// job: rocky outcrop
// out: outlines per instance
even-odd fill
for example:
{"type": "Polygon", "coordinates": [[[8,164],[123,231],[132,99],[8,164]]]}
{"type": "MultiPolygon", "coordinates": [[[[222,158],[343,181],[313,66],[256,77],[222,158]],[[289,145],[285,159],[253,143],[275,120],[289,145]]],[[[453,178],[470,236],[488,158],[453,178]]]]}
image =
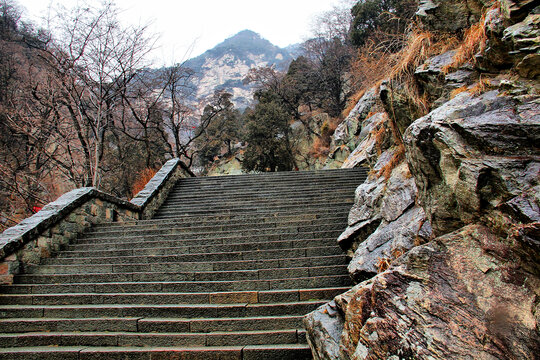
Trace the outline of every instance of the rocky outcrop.
{"type": "MultiPolygon", "coordinates": [[[[488,228],[478,225],[470,225],[457,231],[438,238],[428,244],[417,247],[401,258],[398,265],[351,289],[348,293],[338,296],[332,304],[340,315],[329,316],[326,321],[313,325],[328,324],[334,329],[339,329],[336,319],[343,318],[343,331],[339,338],[333,337],[331,342],[340,344],[326,349],[330,356],[323,355],[324,359],[535,359],[540,350],[540,341],[538,335],[538,282],[520,267],[517,258],[514,266],[508,266],[508,258],[515,256],[512,242],[494,235],[488,228]]],[[[315,326],[309,337],[321,338],[317,334],[324,330],[315,326]]]]}
{"type": "Polygon", "coordinates": [[[406,102],[399,103],[400,85],[393,82],[383,83],[368,117],[358,120],[355,136],[347,141],[357,146],[344,162],[345,166],[369,166],[371,175],[356,191],[355,203],[349,215],[348,226],[337,241],[351,258],[349,273],[358,285],[307,316],[304,321],[315,359],[536,359],[540,353],[540,143],[540,98],[537,92],[538,15],[529,13],[534,7],[531,1],[501,1],[502,6],[494,6],[492,1],[422,1],[418,15],[425,30],[446,32],[463,30],[481,18],[483,9],[488,9],[485,19],[487,47],[475,64],[469,63],[450,71],[455,52],[448,52],[430,59],[415,72],[417,84],[431,102],[431,112],[415,119],[406,102]],[[395,128],[403,137],[403,145],[395,137],[395,128]],[[460,21],[452,22],[460,14],[460,21]],[[394,111],[388,116],[390,105],[394,111]]]}
{"type": "Polygon", "coordinates": [[[540,138],[540,107],[536,98],[532,97],[522,103],[510,96],[503,96],[495,89],[479,96],[463,93],[410,126],[405,135],[407,150],[407,158],[419,188],[419,204],[425,208],[431,220],[435,234],[445,234],[466,224],[487,216],[494,216],[491,212],[500,209],[505,203],[522,194],[537,185],[540,166],[538,161],[540,138]]]}

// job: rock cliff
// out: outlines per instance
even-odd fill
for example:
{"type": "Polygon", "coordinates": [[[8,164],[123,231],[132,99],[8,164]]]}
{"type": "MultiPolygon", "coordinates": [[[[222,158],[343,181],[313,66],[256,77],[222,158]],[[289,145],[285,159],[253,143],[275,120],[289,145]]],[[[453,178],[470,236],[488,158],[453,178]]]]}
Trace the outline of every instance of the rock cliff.
{"type": "Polygon", "coordinates": [[[536,359],[540,353],[540,101],[538,96],[539,26],[538,1],[516,0],[486,1],[422,0],[417,15],[420,29],[434,33],[462,31],[479,23],[485,38],[485,48],[475,56],[475,61],[460,64],[456,59],[458,51],[452,50],[430,58],[415,71],[413,77],[431,103],[426,116],[414,116],[410,103],[404,102],[399,81],[391,79],[366,92],[348,117],[337,129],[332,140],[332,161],[344,167],[367,166],[371,169],[369,179],[356,190],[356,201],[349,215],[348,227],[337,241],[351,258],[349,273],[358,285],[307,316],[304,321],[315,359],[536,359]]]}

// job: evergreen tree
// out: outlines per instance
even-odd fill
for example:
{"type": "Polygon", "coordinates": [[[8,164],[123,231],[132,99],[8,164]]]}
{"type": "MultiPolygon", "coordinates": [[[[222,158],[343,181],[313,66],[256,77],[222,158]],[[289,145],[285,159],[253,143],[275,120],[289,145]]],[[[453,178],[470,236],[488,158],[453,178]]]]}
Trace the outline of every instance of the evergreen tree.
{"type": "Polygon", "coordinates": [[[248,144],[242,165],[244,170],[266,172],[283,171],[292,170],[294,167],[294,154],[289,137],[290,130],[289,121],[291,117],[281,104],[277,96],[270,92],[260,91],[255,95],[259,102],[252,113],[247,114],[246,134],[245,139],[248,144]]]}

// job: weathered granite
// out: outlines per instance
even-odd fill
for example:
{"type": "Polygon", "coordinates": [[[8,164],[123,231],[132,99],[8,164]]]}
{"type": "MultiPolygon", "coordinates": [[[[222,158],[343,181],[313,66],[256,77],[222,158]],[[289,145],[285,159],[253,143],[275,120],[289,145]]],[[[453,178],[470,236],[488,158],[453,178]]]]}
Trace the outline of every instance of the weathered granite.
{"type": "Polygon", "coordinates": [[[315,312],[313,312],[304,318],[304,326],[312,330],[316,335],[307,337],[308,343],[313,350],[312,352],[314,360],[320,360],[324,359],[331,360],[341,360],[339,348],[344,325],[344,320],[343,315],[335,301],[331,301],[320,308],[315,312]]]}
{"type": "MultiPolygon", "coordinates": [[[[538,300],[540,286],[536,277],[531,277],[520,264],[519,258],[511,241],[498,237],[485,227],[477,225],[470,225],[412,250],[406,255],[400,258],[396,266],[355,287],[334,300],[336,313],[331,324],[333,329],[344,328],[340,336],[333,336],[332,341],[339,344],[339,351],[335,345],[318,354],[326,354],[319,359],[400,359],[405,358],[426,359],[534,359],[540,351],[538,300]]],[[[311,343],[321,343],[323,331],[315,327],[313,331],[307,331],[311,343]]],[[[306,324],[325,310],[324,306],[308,316],[306,324]]]]}
{"type": "Polygon", "coordinates": [[[537,157],[540,153],[540,106],[536,98],[528,98],[528,102],[520,103],[510,96],[502,96],[495,90],[476,96],[464,92],[411,125],[404,136],[407,149],[406,155],[419,190],[418,203],[425,208],[436,234],[440,235],[454,230],[482,216],[489,208],[496,208],[514,196],[518,196],[538,183],[538,162],[537,157]]]}
{"type": "Polygon", "coordinates": [[[484,0],[472,0],[468,1],[452,0],[421,0],[416,15],[421,26],[430,31],[455,33],[467,28],[471,25],[479,20],[482,14],[482,9],[490,6],[494,1],[484,0]]]}

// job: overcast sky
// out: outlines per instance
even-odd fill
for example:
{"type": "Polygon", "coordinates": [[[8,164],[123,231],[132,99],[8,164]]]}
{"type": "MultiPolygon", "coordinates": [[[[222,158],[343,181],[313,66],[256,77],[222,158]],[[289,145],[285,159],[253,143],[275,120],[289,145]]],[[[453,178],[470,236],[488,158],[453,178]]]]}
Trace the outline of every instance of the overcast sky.
{"type": "MultiPolygon", "coordinates": [[[[153,53],[158,62],[171,63],[193,57],[213,47],[225,39],[244,29],[253,30],[276,45],[282,47],[299,42],[308,38],[311,23],[315,15],[330,9],[344,0],[276,0],[268,1],[246,0],[115,0],[118,7],[124,10],[121,19],[127,23],[144,24],[152,21],[151,31],[161,35],[158,43],[159,49],[153,53]]],[[[23,8],[24,13],[35,23],[39,23],[39,17],[45,16],[50,0],[16,0],[23,8]]],[[[53,0],[53,3],[63,3],[67,8],[76,4],[101,3],[101,0],[53,0]]]]}

